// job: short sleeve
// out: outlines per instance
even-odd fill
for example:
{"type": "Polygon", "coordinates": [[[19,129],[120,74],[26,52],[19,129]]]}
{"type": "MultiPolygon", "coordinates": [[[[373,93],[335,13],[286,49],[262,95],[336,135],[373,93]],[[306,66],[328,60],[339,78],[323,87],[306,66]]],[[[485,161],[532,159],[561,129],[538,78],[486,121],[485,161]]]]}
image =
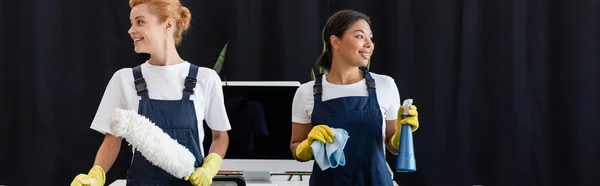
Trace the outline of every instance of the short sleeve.
{"type": "Polygon", "coordinates": [[[398,111],[401,105],[401,100],[398,88],[397,87],[394,80],[390,78],[389,88],[390,96],[390,103],[387,109],[388,111],[386,114],[386,120],[397,120],[398,118],[398,111]]]}
{"type": "Polygon", "coordinates": [[[300,86],[297,90],[294,96],[292,106],[292,122],[302,124],[306,124],[311,123],[311,119],[307,112],[306,107],[308,103],[308,101],[306,95],[302,89],[308,86],[300,86]]]}
{"type": "MultiPolygon", "coordinates": [[[[123,96],[122,91],[123,87],[122,82],[122,77],[124,73],[128,73],[126,69],[123,69],[116,72],[110,80],[106,88],[90,128],[99,132],[103,134],[107,133],[112,134],[109,123],[108,122],[109,118],[116,108],[126,109],[127,105],[123,96]]],[[[131,74],[131,71],[128,72],[131,74]]]]}
{"type": "Polygon", "coordinates": [[[206,96],[207,97],[205,113],[205,118],[206,122],[210,129],[218,131],[226,131],[231,130],[231,126],[225,108],[223,91],[221,79],[216,72],[211,70],[211,73],[209,79],[206,96]]]}

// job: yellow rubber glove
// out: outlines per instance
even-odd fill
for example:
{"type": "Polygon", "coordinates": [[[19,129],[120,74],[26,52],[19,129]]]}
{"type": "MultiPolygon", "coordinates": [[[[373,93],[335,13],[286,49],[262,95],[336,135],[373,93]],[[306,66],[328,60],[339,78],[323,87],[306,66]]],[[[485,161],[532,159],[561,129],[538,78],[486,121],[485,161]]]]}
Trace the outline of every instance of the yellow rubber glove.
{"type": "MultiPolygon", "coordinates": [[[[402,125],[407,124],[411,125],[412,129],[412,132],[414,132],[418,129],[419,125],[417,107],[413,105],[412,104],[409,108],[408,114],[410,115],[409,117],[399,120],[397,120],[396,133],[392,136],[391,140],[392,146],[396,149],[394,150],[398,150],[399,146],[399,142],[401,133],[401,129],[402,125]]],[[[400,107],[399,111],[398,112],[398,117],[401,118],[404,112],[404,107],[400,107]]]]}
{"type": "Polygon", "coordinates": [[[105,183],[105,172],[100,166],[96,165],[91,168],[87,175],[85,174],[80,174],[75,177],[71,184],[71,186],[103,186],[105,183]]]}
{"type": "Polygon", "coordinates": [[[313,152],[311,146],[311,145],[315,140],[319,141],[323,143],[330,142],[328,143],[333,143],[333,138],[334,134],[332,130],[326,125],[318,125],[314,127],[313,127],[309,134],[307,139],[303,141],[297,146],[296,151],[296,157],[303,160],[309,160],[313,158],[313,152]]]}
{"type": "Polygon", "coordinates": [[[215,153],[210,153],[204,160],[204,162],[202,166],[195,169],[193,173],[189,176],[184,177],[184,180],[188,181],[188,180],[195,186],[210,186],[212,183],[213,179],[217,174],[221,167],[222,167],[223,163],[222,157],[215,153]]]}

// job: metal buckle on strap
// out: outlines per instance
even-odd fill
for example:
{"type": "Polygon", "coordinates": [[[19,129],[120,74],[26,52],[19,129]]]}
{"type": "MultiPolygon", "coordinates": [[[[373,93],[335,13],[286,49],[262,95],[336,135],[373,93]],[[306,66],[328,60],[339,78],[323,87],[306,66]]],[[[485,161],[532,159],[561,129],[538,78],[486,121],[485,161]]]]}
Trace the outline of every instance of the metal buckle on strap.
{"type": "Polygon", "coordinates": [[[321,95],[322,93],[322,86],[315,86],[313,89],[314,96],[315,95],[321,95]]]}
{"type": "Polygon", "coordinates": [[[147,91],[147,86],[145,81],[144,78],[139,78],[134,81],[135,83],[135,87],[137,91],[138,95],[139,94],[143,92],[147,91]]]}
{"type": "Polygon", "coordinates": [[[197,82],[198,81],[194,78],[186,77],[184,85],[185,85],[185,86],[184,90],[191,93],[192,94],[194,94],[194,90],[192,89],[194,89],[197,82]]]}
{"type": "Polygon", "coordinates": [[[366,84],[367,82],[367,85],[368,88],[373,88],[374,90],[376,83],[375,85],[375,81],[371,81],[367,80],[366,84]]]}

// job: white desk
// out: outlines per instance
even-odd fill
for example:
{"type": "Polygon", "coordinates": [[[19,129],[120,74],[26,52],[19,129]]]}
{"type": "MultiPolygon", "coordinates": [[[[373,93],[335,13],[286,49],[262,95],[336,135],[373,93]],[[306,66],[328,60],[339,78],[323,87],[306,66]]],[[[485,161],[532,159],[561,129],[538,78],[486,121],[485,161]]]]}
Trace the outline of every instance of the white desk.
{"type": "MultiPolygon", "coordinates": [[[[294,160],[251,160],[229,159],[224,159],[221,171],[234,171],[238,170],[245,171],[265,171],[274,172],[297,171],[312,171],[312,167],[314,162],[313,160],[306,162],[298,162],[294,160]]],[[[247,186],[308,186],[310,177],[309,175],[302,175],[302,182],[299,175],[294,175],[290,181],[287,180],[291,177],[288,175],[272,175],[269,182],[246,180],[247,186]]],[[[117,180],[108,186],[126,186],[126,180],[117,180]]],[[[214,182],[212,186],[233,186],[233,183],[220,183],[214,182]]],[[[392,173],[388,166],[390,173],[392,173]]],[[[398,185],[394,182],[396,186],[398,185]]]]}
{"type": "MultiPolygon", "coordinates": [[[[242,159],[224,159],[221,171],[265,171],[274,172],[297,171],[312,171],[313,161],[304,162],[300,162],[293,160],[266,160],[258,159],[254,160],[242,159]]],[[[290,181],[287,180],[291,177],[288,175],[272,175],[269,182],[246,180],[247,186],[308,186],[310,175],[302,175],[302,181],[300,181],[300,176],[294,175],[290,181]]],[[[126,180],[118,180],[110,184],[109,186],[126,186],[126,180]]],[[[221,183],[213,182],[213,186],[228,186],[235,185],[232,183],[221,183]]]]}
{"type": "MultiPolygon", "coordinates": [[[[247,186],[308,186],[308,182],[296,181],[274,181],[271,183],[247,183],[247,186]]],[[[124,180],[118,180],[109,185],[110,186],[126,186],[126,181],[124,180]]],[[[234,184],[230,184],[226,183],[222,184],[217,183],[213,183],[212,186],[234,186],[234,184]]]]}
{"type": "MultiPolygon", "coordinates": [[[[246,181],[247,186],[308,186],[310,176],[303,176],[303,181],[299,181],[299,176],[294,176],[293,175],[292,180],[288,181],[286,180],[290,177],[286,175],[275,175],[271,177],[271,182],[250,181],[246,181]]],[[[108,185],[111,186],[126,186],[126,180],[118,180],[108,185]]],[[[235,186],[235,184],[233,183],[219,183],[215,182],[211,185],[214,186],[235,186]]]]}

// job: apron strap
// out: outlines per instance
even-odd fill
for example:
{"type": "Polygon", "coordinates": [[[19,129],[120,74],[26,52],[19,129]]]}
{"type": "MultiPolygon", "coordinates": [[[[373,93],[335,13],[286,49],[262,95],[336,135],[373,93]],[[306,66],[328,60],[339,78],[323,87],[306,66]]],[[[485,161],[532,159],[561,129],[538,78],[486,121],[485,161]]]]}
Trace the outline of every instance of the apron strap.
{"type": "MultiPolygon", "coordinates": [[[[375,81],[369,72],[367,68],[363,66],[358,68],[363,72],[366,82],[368,91],[368,95],[369,99],[371,99],[375,101],[377,101],[376,92],[376,85],[375,81]]],[[[323,74],[317,74],[315,78],[315,82],[313,88],[314,99],[315,103],[317,102],[321,102],[322,100],[322,78],[323,74]]]]}
{"type": "Polygon", "coordinates": [[[315,78],[315,82],[313,87],[314,101],[316,103],[320,103],[322,100],[322,78],[323,74],[317,74],[315,78]]]}
{"type": "Polygon", "coordinates": [[[376,85],[375,81],[369,71],[366,67],[362,66],[360,68],[363,73],[366,80],[367,88],[369,96],[370,101],[372,101],[372,103],[376,103],[377,101],[376,89],[376,85]]]}
{"type": "Polygon", "coordinates": [[[368,90],[369,89],[375,89],[375,82],[371,75],[366,67],[362,66],[364,67],[360,67],[360,68],[363,73],[366,80],[368,90]]]}
{"type": "Polygon", "coordinates": [[[198,66],[195,65],[190,63],[190,68],[187,76],[184,83],[185,86],[183,92],[183,96],[182,100],[189,100],[191,95],[194,94],[194,89],[196,85],[197,82],[198,66]]]}
{"type": "Polygon", "coordinates": [[[150,98],[148,96],[147,86],[144,78],[143,77],[141,69],[141,66],[137,65],[139,66],[133,67],[133,72],[135,87],[138,95],[142,97],[142,99],[146,99],[150,98]]]}

